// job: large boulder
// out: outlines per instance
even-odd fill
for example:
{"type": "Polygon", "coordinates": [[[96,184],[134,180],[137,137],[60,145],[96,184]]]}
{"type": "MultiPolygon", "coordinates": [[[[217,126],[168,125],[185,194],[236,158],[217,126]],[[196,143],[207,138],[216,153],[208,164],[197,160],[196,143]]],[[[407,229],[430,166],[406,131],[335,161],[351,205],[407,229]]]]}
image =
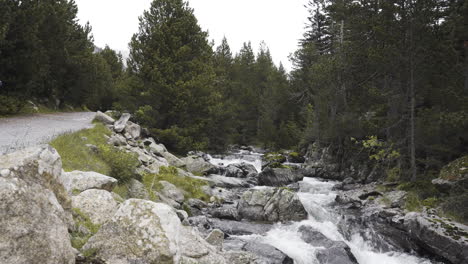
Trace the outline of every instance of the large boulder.
{"type": "Polygon", "coordinates": [[[220,171],[223,176],[230,177],[240,178],[255,177],[257,176],[257,172],[256,167],[251,164],[247,164],[249,163],[241,162],[243,163],[235,164],[231,164],[225,167],[220,168],[220,171]]]}
{"type": "Polygon", "coordinates": [[[197,232],[190,227],[182,225],[174,209],[167,205],[144,200],[131,199],[123,203],[112,219],[102,226],[96,235],[90,238],[84,246],[83,250],[92,250],[107,263],[131,264],[136,263],[158,263],[163,264],[182,263],[219,264],[226,263],[224,258],[213,246],[208,244],[197,232]]]}
{"type": "Polygon", "coordinates": [[[89,189],[100,189],[110,191],[116,186],[118,181],[111,177],[95,172],[90,172],[75,171],[71,172],[66,172],[62,173],[61,177],[63,184],[68,192],[70,193],[78,191],[78,192],[82,192],[89,189]]]}
{"type": "Polygon", "coordinates": [[[187,170],[192,173],[197,175],[206,175],[217,172],[217,167],[212,164],[208,162],[202,157],[193,155],[194,156],[189,156],[185,158],[181,159],[184,164],[185,165],[187,170]]]}
{"type": "Polygon", "coordinates": [[[114,119],[106,114],[102,113],[101,111],[97,111],[97,112],[94,119],[104,124],[109,125],[113,125],[115,121],[114,119]]]}
{"type": "Polygon", "coordinates": [[[250,241],[246,241],[236,238],[231,238],[224,241],[224,250],[228,251],[239,252],[247,252],[253,255],[253,261],[246,263],[265,264],[293,264],[295,261],[279,250],[272,246],[255,240],[250,241]]]}
{"type": "Polygon", "coordinates": [[[76,196],[72,197],[72,207],[78,209],[89,217],[93,224],[99,225],[103,224],[111,218],[115,213],[117,211],[118,205],[113,196],[110,192],[104,190],[90,189],[92,190],[87,190],[76,196]]]}
{"type": "Polygon", "coordinates": [[[125,126],[124,132],[129,134],[130,135],[132,139],[137,139],[140,137],[141,133],[141,129],[140,125],[134,123],[130,121],[128,121],[125,126]]]}
{"type": "Polygon", "coordinates": [[[127,145],[127,141],[126,138],[119,134],[113,134],[108,140],[108,144],[115,146],[123,146],[127,145]]]}
{"type": "Polygon", "coordinates": [[[245,219],[255,221],[264,221],[271,222],[300,221],[307,218],[307,213],[304,207],[298,197],[295,193],[285,188],[263,188],[259,189],[252,189],[244,192],[238,205],[239,216],[245,219]]]}
{"type": "Polygon", "coordinates": [[[440,218],[433,215],[431,217],[418,213],[412,213],[408,213],[404,218],[404,226],[411,238],[417,242],[419,246],[435,255],[440,256],[450,261],[450,263],[457,264],[468,263],[468,226],[452,222],[446,219],[440,218]]]}
{"type": "Polygon", "coordinates": [[[176,167],[183,167],[185,164],[182,160],[177,157],[169,152],[166,151],[161,153],[162,157],[166,159],[169,164],[170,165],[176,167]]]}
{"type": "Polygon", "coordinates": [[[131,116],[129,113],[126,113],[122,114],[119,120],[114,123],[114,130],[119,133],[123,132],[125,128],[127,123],[129,120],[131,116]]]}
{"type": "Polygon", "coordinates": [[[60,180],[62,170],[60,157],[56,151],[49,147],[36,147],[6,155],[0,156],[0,263],[37,263],[52,264],[61,263],[70,264],[75,263],[75,257],[67,229],[72,226],[71,211],[71,201],[60,180]]]}
{"type": "Polygon", "coordinates": [[[296,182],[301,181],[305,176],[297,170],[295,170],[288,168],[268,168],[259,174],[258,180],[260,185],[271,186],[284,186],[296,182]]]}
{"type": "Polygon", "coordinates": [[[345,242],[341,241],[334,241],[328,238],[314,228],[310,226],[302,226],[297,230],[301,235],[302,240],[307,243],[315,247],[319,247],[316,253],[317,260],[322,264],[356,264],[358,263],[355,257],[352,253],[350,248],[345,242]]]}

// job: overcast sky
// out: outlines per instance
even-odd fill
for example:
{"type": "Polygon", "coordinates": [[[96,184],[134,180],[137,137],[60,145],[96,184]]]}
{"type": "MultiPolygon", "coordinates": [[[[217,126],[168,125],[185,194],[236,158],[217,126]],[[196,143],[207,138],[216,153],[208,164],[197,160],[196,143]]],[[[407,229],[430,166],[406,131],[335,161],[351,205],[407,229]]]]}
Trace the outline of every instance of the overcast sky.
{"type": "MultiPolygon", "coordinates": [[[[289,71],[292,65],[288,59],[289,54],[296,50],[298,41],[302,36],[307,15],[307,11],[304,7],[308,0],[192,0],[188,3],[195,10],[195,14],[202,28],[208,31],[210,40],[214,39],[218,45],[225,34],[233,52],[238,52],[244,42],[251,41],[253,48],[257,52],[260,41],[265,41],[269,47],[275,63],[282,62],[289,71]]],[[[138,17],[142,15],[143,11],[150,7],[151,0],[75,0],[79,9],[78,17],[83,24],[89,21],[93,29],[93,33],[96,46],[103,47],[107,44],[113,49],[124,52],[128,51],[128,44],[132,35],[138,31],[138,17]]]]}

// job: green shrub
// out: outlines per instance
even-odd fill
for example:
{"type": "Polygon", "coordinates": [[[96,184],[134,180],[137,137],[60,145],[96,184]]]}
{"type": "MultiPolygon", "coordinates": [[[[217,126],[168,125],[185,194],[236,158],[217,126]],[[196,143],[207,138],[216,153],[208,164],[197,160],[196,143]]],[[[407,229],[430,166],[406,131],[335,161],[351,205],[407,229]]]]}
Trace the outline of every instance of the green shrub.
{"type": "Polygon", "coordinates": [[[106,144],[99,146],[99,154],[102,158],[108,165],[110,168],[110,176],[116,179],[121,183],[126,183],[135,176],[135,170],[140,164],[137,157],[135,153],[129,153],[106,144]]]}
{"type": "Polygon", "coordinates": [[[406,197],[405,205],[405,209],[412,212],[419,212],[422,210],[422,206],[423,206],[417,194],[413,193],[414,192],[409,192],[406,197]]]}
{"type": "Polygon", "coordinates": [[[10,96],[0,95],[0,115],[7,115],[16,114],[22,109],[24,105],[23,101],[15,97],[10,96]]]}

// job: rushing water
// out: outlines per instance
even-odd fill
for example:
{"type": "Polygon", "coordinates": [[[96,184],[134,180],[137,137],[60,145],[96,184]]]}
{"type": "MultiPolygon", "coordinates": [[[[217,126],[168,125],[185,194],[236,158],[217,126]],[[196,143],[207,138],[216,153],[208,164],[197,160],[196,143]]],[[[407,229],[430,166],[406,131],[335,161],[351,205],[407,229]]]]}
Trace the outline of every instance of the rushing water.
{"type": "MultiPolygon", "coordinates": [[[[318,263],[314,253],[320,248],[308,244],[301,239],[301,235],[298,231],[299,227],[306,225],[312,227],[320,232],[329,239],[336,241],[343,241],[350,247],[352,252],[360,264],[431,264],[431,261],[401,252],[379,252],[367,241],[360,234],[354,234],[350,240],[345,239],[339,231],[337,224],[339,217],[333,209],[332,204],[336,197],[336,193],[332,189],[337,182],[327,182],[314,178],[305,178],[300,184],[300,190],[298,195],[309,215],[307,220],[286,225],[278,224],[264,236],[258,235],[238,236],[245,240],[256,240],[274,246],[292,258],[293,258],[296,264],[313,264],[318,263]]],[[[254,165],[261,170],[261,155],[256,153],[252,154],[243,153],[243,156],[239,155],[234,155],[231,160],[228,156],[223,159],[211,159],[212,164],[221,164],[226,165],[244,162],[254,165]]]]}

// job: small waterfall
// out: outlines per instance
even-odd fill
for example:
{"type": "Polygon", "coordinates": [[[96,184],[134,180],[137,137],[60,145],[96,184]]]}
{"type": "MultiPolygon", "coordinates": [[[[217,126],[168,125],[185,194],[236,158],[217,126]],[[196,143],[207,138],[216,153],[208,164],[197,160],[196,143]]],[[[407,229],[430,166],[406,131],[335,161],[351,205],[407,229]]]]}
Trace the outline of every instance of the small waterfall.
{"type": "MultiPolygon", "coordinates": [[[[282,251],[294,260],[295,264],[314,264],[319,263],[315,256],[316,251],[323,248],[313,246],[303,241],[301,237],[301,233],[298,231],[301,226],[309,226],[320,232],[326,237],[334,241],[343,241],[349,246],[352,252],[360,264],[435,264],[429,260],[401,252],[380,252],[377,250],[359,234],[352,235],[350,240],[345,239],[338,229],[338,222],[340,215],[336,213],[332,205],[337,195],[332,188],[339,182],[325,181],[314,178],[305,178],[300,183],[300,190],[297,194],[309,215],[308,219],[290,224],[277,224],[267,233],[263,236],[259,235],[237,236],[244,240],[254,240],[271,245],[282,251]]],[[[222,164],[224,166],[245,162],[255,166],[260,173],[261,169],[261,154],[246,152],[222,158],[222,159],[210,157],[210,162],[216,165],[222,164]]],[[[262,188],[259,186],[253,188],[262,188]]]]}

